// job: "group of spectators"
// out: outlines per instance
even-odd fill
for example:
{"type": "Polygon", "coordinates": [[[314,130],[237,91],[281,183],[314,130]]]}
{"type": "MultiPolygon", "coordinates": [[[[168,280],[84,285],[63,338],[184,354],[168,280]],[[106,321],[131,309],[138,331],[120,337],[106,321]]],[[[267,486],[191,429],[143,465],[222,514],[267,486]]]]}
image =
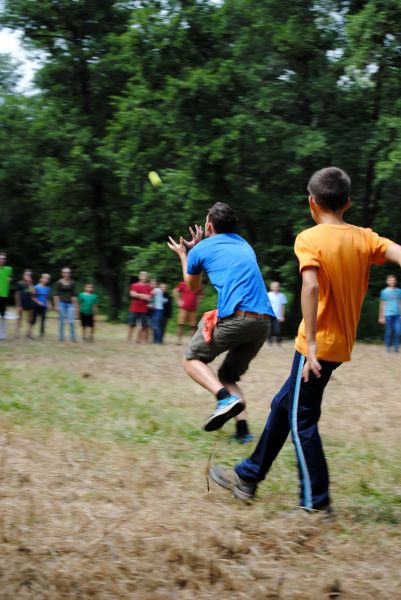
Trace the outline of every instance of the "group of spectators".
{"type": "MultiPolygon", "coordinates": [[[[128,341],[132,340],[135,328],[139,326],[135,342],[146,343],[149,339],[149,330],[153,329],[153,342],[162,345],[167,324],[172,315],[172,299],[166,283],[150,280],[147,271],[141,271],[138,281],[132,283],[129,290],[131,301],[128,314],[128,341]]],[[[178,328],[177,343],[181,345],[185,327],[187,324],[193,333],[196,329],[198,318],[197,309],[202,296],[202,291],[192,292],[183,280],[173,289],[173,295],[178,307],[178,328]]]]}
{"type": "MultiPolygon", "coordinates": [[[[69,336],[72,343],[77,341],[75,321],[79,316],[84,341],[94,341],[96,315],[98,311],[99,298],[91,282],[87,282],[80,293],[69,267],[63,267],[60,278],[52,285],[50,275],[43,272],[35,284],[31,269],[25,269],[20,280],[15,285],[15,303],[17,315],[14,337],[18,338],[23,330],[27,338],[34,339],[34,329],[37,324],[37,336],[42,338],[45,334],[48,310],[53,308],[58,314],[58,335],[61,342],[65,341],[65,327],[69,326],[69,336]]],[[[145,343],[149,341],[149,332],[153,330],[153,343],[162,344],[167,324],[172,315],[173,303],[167,284],[153,280],[149,281],[149,274],[142,270],[137,281],[131,284],[129,291],[130,301],[128,316],[128,341],[132,339],[135,328],[139,324],[136,342],[145,343]]],[[[173,295],[178,307],[178,332],[177,343],[181,344],[184,329],[187,324],[193,333],[197,325],[197,310],[199,302],[202,297],[202,292],[192,293],[184,282],[180,282],[173,290],[173,295]]],[[[6,338],[6,309],[10,294],[13,270],[7,263],[7,255],[0,252],[0,340],[6,338]]]]}
{"type": "MultiPolygon", "coordinates": [[[[83,341],[94,341],[95,317],[98,309],[99,299],[93,284],[89,282],[85,284],[82,291],[78,293],[76,284],[72,279],[70,267],[64,267],[61,271],[61,276],[51,288],[50,274],[42,273],[38,282],[34,284],[31,269],[24,270],[21,280],[17,282],[15,290],[15,303],[17,310],[15,336],[18,337],[25,324],[25,336],[33,340],[34,327],[38,323],[38,336],[45,336],[46,318],[48,309],[53,308],[58,312],[59,324],[59,341],[65,341],[65,325],[68,324],[71,342],[76,342],[75,319],[79,315],[83,341]]],[[[172,315],[173,309],[172,299],[166,283],[150,280],[147,271],[141,271],[138,280],[130,285],[129,293],[131,300],[128,313],[128,341],[132,340],[135,328],[139,325],[136,340],[139,344],[149,342],[149,332],[153,330],[153,343],[162,344],[167,324],[172,315]]],[[[401,332],[401,290],[394,275],[389,275],[386,281],[387,286],[380,292],[379,322],[385,326],[384,340],[387,351],[399,351],[401,332]]],[[[202,289],[196,292],[191,291],[185,282],[181,281],[173,290],[172,294],[178,308],[177,325],[177,344],[181,345],[186,325],[189,327],[191,335],[195,333],[199,317],[197,311],[199,303],[203,296],[202,289]]],[[[274,280],[270,285],[268,296],[276,317],[270,323],[267,341],[271,346],[275,342],[280,345],[282,338],[282,325],[285,320],[285,307],[288,299],[280,290],[280,283],[274,280]]],[[[10,285],[13,275],[13,268],[7,265],[7,257],[5,253],[0,253],[0,339],[6,338],[6,324],[5,320],[6,306],[10,292],[10,285]]]]}
{"type": "MultiPolygon", "coordinates": [[[[45,335],[46,319],[49,308],[53,308],[57,311],[59,319],[59,339],[62,343],[65,338],[65,322],[69,325],[71,342],[76,342],[75,317],[79,314],[82,331],[82,337],[84,341],[93,341],[95,328],[95,316],[98,306],[98,296],[95,292],[93,284],[89,282],[85,284],[83,290],[78,294],[76,283],[72,280],[70,267],[64,267],[61,271],[61,276],[51,288],[51,276],[44,272],[35,285],[31,269],[24,269],[21,280],[17,282],[15,290],[15,302],[17,314],[15,337],[19,336],[24,326],[26,338],[34,339],[33,328],[38,322],[40,338],[45,335]]],[[[6,323],[5,319],[6,307],[10,292],[10,286],[13,274],[12,268],[6,264],[7,260],[6,254],[0,253],[0,339],[6,339],[6,323]]]]}

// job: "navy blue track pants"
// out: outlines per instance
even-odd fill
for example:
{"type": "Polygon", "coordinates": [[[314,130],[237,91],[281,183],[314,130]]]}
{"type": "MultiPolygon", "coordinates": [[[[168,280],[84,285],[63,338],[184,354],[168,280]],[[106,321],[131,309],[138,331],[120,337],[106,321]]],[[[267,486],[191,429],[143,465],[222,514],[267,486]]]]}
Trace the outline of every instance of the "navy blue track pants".
{"type": "Polygon", "coordinates": [[[272,401],[271,410],[263,432],[251,457],[246,459],[236,466],[235,470],[240,477],[245,480],[258,482],[264,479],[274,460],[283,446],[290,431],[296,452],[300,484],[300,506],[313,509],[317,509],[330,504],[328,470],[318,429],[323,393],[332,373],[341,363],[337,363],[320,360],[321,368],[321,375],[318,379],[311,373],[307,384],[302,378],[302,374],[305,358],[301,353],[295,352],[290,376],[272,401]]]}

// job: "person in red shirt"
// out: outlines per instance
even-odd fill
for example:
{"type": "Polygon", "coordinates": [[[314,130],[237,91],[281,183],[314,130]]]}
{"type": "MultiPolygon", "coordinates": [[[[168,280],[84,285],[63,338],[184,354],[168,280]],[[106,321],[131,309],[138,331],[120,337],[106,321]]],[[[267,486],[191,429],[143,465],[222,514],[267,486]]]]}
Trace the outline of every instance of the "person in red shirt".
{"type": "Polygon", "coordinates": [[[138,330],[137,343],[145,343],[148,341],[149,321],[149,304],[152,297],[152,287],[148,282],[148,273],[142,270],[139,275],[139,281],[130,285],[130,289],[131,305],[130,303],[128,318],[128,341],[132,340],[134,330],[139,320],[142,327],[138,330]]]}
{"type": "Polygon", "coordinates": [[[195,292],[191,291],[188,286],[183,280],[173,289],[173,294],[179,308],[178,315],[178,331],[177,344],[181,345],[185,324],[189,324],[191,331],[191,335],[195,334],[197,323],[197,310],[199,302],[202,296],[202,289],[195,292]]]}

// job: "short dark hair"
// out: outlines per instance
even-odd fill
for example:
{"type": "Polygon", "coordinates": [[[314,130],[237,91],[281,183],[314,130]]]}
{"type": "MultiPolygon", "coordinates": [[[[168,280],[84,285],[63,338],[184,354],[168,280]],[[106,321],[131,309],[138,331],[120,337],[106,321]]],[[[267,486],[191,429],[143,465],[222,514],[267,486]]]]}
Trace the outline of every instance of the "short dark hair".
{"type": "Polygon", "coordinates": [[[314,197],[318,205],[333,212],[344,207],[350,197],[351,185],[351,180],[346,172],[336,167],[327,167],[315,172],[310,179],[307,188],[310,195],[314,197]]]}
{"type": "Polygon", "coordinates": [[[221,202],[217,202],[210,208],[207,215],[209,220],[212,224],[216,233],[231,233],[234,229],[239,220],[238,216],[232,208],[227,204],[221,202]]]}

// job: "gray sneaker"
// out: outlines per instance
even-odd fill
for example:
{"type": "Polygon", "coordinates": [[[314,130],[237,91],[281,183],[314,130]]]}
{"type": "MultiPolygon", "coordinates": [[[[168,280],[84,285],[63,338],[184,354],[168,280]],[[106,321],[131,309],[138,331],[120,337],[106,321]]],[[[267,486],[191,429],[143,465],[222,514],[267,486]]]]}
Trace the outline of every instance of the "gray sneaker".
{"type": "Polygon", "coordinates": [[[246,481],[240,478],[234,470],[228,470],[217,464],[209,467],[208,474],[214,482],[224,488],[233,492],[234,497],[246,501],[253,500],[255,496],[257,487],[257,483],[255,482],[246,481]]]}

